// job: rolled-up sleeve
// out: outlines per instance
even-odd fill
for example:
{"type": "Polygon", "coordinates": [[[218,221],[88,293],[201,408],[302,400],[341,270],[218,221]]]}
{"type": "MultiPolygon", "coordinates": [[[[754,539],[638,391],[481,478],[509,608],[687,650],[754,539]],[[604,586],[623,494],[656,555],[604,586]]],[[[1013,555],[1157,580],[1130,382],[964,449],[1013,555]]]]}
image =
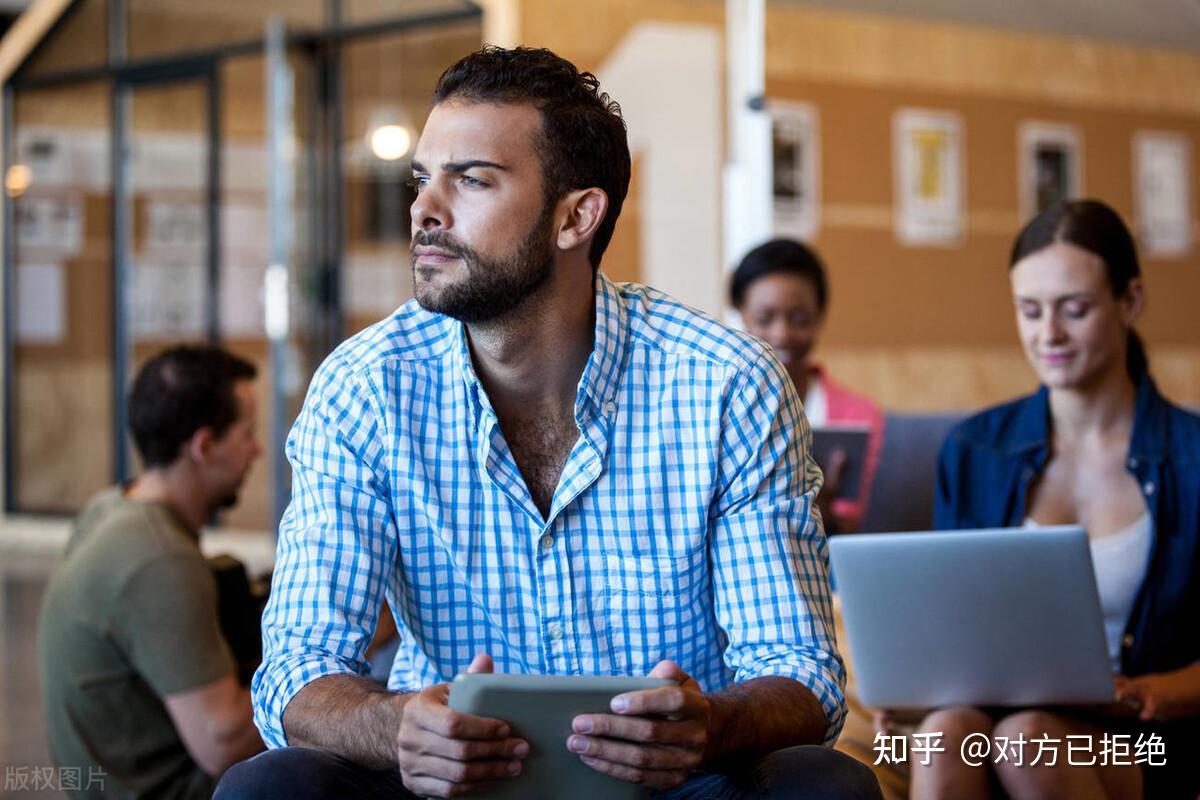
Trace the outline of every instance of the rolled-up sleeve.
{"type": "Polygon", "coordinates": [[[791,677],[806,686],[822,704],[827,720],[825,744],[834,743],[845,721],[844,666],[836,648],[829,580],[827,541],[813,503],[823,478],[811,455],[811,433],[791,381],[773,356],[765,354],[731,381],[722,412],[718,492],[713,504],[709,537],[717,620],[728,640],[724,660],[739,681],[769,675],[791,677]]]}
{"type": "Polygon", "coordinates": [[[281,717],[293,697],[308,683],[330,674],[367,674],[365,651],[371,639],[396,556],[395,525],[389,499],[384,461],[385,433],[370,379],[339,359],[337,351],[316,371],[302,410],[289,435],[285,450],[292,469],[292,498],[280,524],[271,596],[263,617],[264,660],[253,678],[252,689],[255,721],[269,748],[287,745],[281,717]]]}

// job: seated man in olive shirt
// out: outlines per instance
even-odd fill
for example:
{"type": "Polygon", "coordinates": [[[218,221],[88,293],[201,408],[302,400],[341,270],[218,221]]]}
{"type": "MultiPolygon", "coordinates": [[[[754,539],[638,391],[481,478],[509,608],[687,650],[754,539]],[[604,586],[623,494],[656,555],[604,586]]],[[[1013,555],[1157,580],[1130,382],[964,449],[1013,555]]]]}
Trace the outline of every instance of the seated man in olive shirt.
{"type": "Polygon", "coordinates": [[[252,721],[249,693],[237,680],[234,661],[219,625],[216,582],[199,548],[200,529],[221,508],[233,505],[249,467],[261,452],[255,433],[254,365],[215,347],[178,347],[149,361],[136,378],[129,400],[130,427],[146,471],[131,484],[107,489],[91,501],[76,521],[65,563],[49,583],[40,620],[39,653],[51,751],[59,765],[103,777],[77,796],[210,798],[218,778],[228,767],[264,748],[252,721]]]}

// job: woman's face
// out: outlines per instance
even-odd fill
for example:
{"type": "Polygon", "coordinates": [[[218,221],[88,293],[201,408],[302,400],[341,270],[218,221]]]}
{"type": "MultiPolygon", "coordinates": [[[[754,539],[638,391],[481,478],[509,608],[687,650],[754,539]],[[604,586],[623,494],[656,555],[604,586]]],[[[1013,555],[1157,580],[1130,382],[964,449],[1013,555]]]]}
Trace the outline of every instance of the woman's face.
{"type": "Polygon", "coordinates": [[[810,280],[793,274],[773,273],[756,279],[747,287],[740,310],[747,331],[767,342],[790,373],[799,374],[804,370],[809,355],[815,344],[824,317],[818,305],[816,289],[810,280]]]}
{"type": "Polygon", "coordinates": [[[1116,370],[1124,371],[1128,331],[1141,309],[1143,296],[1140,279],[1133,278],[1123,297],[1114,297],[1102,259],[1088,251],[1069,243],[1057,242],[1018,261],[1010,272],[1019,335],[1027,357],[1042,383],[1052,388],[1082,389],[1096,384],[1116,370]]]}

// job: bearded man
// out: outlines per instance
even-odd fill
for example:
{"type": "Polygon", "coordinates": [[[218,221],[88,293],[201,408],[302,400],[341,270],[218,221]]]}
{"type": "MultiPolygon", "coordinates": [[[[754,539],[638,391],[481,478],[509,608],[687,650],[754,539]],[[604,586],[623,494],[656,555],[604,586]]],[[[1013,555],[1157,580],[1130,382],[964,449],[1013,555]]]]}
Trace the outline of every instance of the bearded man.
{"type": "Polygon", "coordinates": [[[318,370],[287,446],[294,473],[293,501],[281,525],[273,594],[264,619],[265,657],[254,683],[257,721],[271,750],[227,773],[216,797],[454,796],[519,774],[530,748],[503,723],[448,709],[448,680],[463,672],[662,676],[676,685],[617,697],[611,713],[580,715],[561,745],[598,771],[678,797],[877,797],[878,789],[866,768],[830,749],[844,719],[843,664],[834,646],[825,539],[812,503],[820,482],[801,405],[784,370],[763,344],[642,285],[613,283],[598,271],[629,185],[630,159],[624,121],[595,78],[546,50],[485,48],[450,67],[442,76],[411,166],[417,195],[411,209],[415,301],[340,346],[318,370]],[[386,690],[366,680],[363,655],[385,597],[395,614],[401,641],[386,690]]]}

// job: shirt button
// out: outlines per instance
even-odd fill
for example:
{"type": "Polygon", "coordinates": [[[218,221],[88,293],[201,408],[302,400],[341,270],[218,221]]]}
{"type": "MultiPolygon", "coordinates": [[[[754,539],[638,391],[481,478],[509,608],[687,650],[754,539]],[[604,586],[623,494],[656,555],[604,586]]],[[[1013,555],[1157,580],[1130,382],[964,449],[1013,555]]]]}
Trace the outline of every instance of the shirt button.
{"type": "Polygon", "coordinates": [[[616,414],[617,408],[616,403],[610,401],[604,404],[603,411],[606,416],[612,416],[616,414]]]}
{"type": "Polygon", "coordinates": [[[1137,469],[1139,462],[1137,458],[1130,458],[1127,466],[1131,469],[1137,469]]]}
{"type": "Polygon", "coordinates": [[[551,623],[548,627],[548,631],[552,640],[557,642],[563,638],[563,633],[561,625],[557,623],[551,623]]]}
{"type": "Polygon", "coordinates": [[[1135,639],[1133,634],[1126,634],[1122,639],[1122,643],[1123,647],[1128,648],[1132,647],[1134,643],[1135,639]]]}
{"type": "Polygon", "coordinates": [[[554,536],[551,534],[546,534],[541,537],[539,543],[540,549],[544,552],[548,552],[553,548],[554,542],[554,536]]]}
{"type": "Polygon", "coordinates": [[[1156,488],[1155,483],[1151,481],[1147,481],[1143,486],[1143,490],[1146,495],[1154,495],[1156,488]]]}

